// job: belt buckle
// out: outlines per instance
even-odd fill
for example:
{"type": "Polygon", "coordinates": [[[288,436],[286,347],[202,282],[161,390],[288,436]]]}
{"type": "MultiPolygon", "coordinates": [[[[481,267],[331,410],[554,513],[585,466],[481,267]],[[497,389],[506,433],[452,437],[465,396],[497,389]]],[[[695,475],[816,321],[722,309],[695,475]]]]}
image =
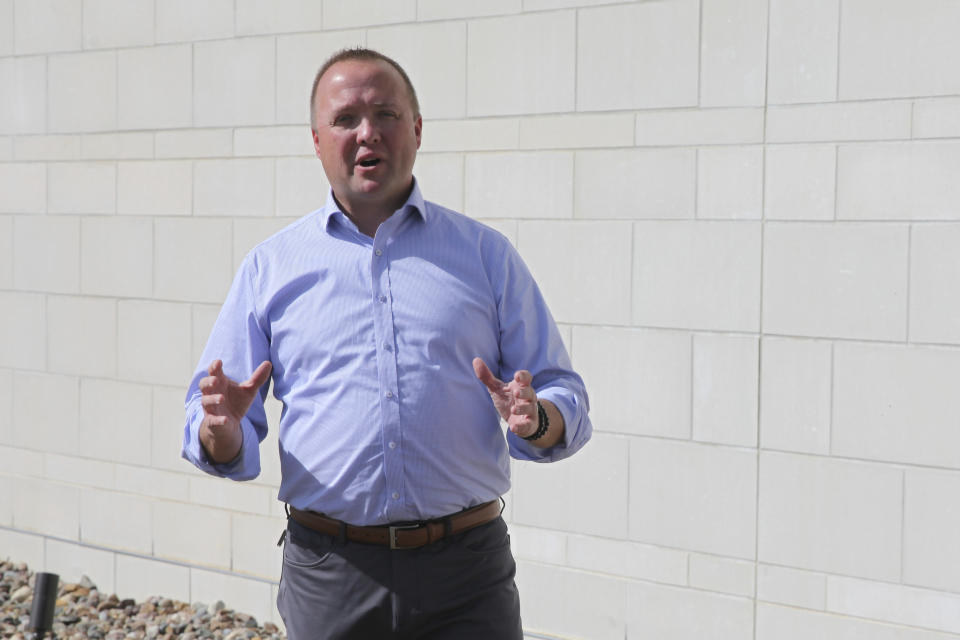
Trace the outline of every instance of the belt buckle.
{"type": "Polygon", "coordinates": [[[405,530],[410,530],[420,528],[421,524],[411,524],[409,525],[391,525],[388,527],[389,545],[391,550],[409,548],[411,547],[401,547],[397,545],[396,535],[398,531],[405,530]]]}

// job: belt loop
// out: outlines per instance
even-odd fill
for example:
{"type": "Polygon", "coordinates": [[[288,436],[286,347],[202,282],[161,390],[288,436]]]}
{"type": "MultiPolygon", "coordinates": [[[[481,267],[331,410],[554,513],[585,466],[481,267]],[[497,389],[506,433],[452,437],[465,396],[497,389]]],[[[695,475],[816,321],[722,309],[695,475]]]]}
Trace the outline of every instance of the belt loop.
{"type": "Polygon", "coordinates": [[[344,521],[339,521],[339,531],[338,538],[341,545],[346,545],[347,539],[347,523],[344,521]]]}
{"type": "Polygon", "coordinates": [[[444,537],[448,537],[452,535],[452,521],[451,516],[447,516],[442,520],[444,528],[444,537]]]}

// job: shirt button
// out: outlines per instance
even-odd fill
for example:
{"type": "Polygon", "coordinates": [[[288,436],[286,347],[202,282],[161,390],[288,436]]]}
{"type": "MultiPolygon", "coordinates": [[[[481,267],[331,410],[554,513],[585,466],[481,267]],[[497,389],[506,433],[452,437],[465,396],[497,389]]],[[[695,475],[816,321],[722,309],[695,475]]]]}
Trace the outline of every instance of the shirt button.
{"type": "Polygon", "coordinates": [[[392,442],[391,440],[388,445],[390,449],[395,449],[397,445],[396,442],[392,442]]]}
{"type": "Polygon", "coordinates": [[[392,348],[390,344],[388,343],[384,343],[383,348],[387,351],[391,351],[392,348]]]}
{"type": "Polygon", "coordinates": [[[385,394],[386,397],[388,398],[392,398],[393,396],[393,392],[388,390],[385,394]]]}
{"type": "Polygon", "coordinates": [[[381,256],[382,255],[382,251],[381,249],[377,249],[376,248],[375,253],[377,256],[381,256]]]}
{"type": "Polygon", "coordinates": [[[392,494],[392,498],[395,500],[399,499],[399,493],[397,492],[393,492],[392,494]]]}
{"type": "Polygon", "coordinates": [[[387,299],[385,295],[381,295],[378,297],[378,301],[381,303],[385,303],[387,299]]]}

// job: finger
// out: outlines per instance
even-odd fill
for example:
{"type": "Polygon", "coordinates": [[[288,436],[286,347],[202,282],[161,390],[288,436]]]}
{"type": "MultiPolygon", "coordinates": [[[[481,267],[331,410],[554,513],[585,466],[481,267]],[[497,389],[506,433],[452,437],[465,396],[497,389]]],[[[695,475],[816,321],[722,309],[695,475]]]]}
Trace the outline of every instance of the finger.
{"type": "Polygon", "coordinates": [[[537,424],[533,419],[528,416],[512,416],[509,422],[509,429],[518,436],[525,437],[530,435],[536,431],[537,424]]]}
{"type": "Polygon", "coordinates": [[[269,379],[272,369],[272,364],[268,361],[263,361],[252,374],[248,380],[244,382],[241,386],[248,389],[257,390],[269,379]]]}
{"type": "Polygon", "coordinates": [[[201,399],[201,404],[204,410],[207,415],[224,415],[224,408],[225,396],[222,394],[203,395],[201,399]]]}
{"type": "Polygon", "coordinates": [[[513,393],[515,399],[520,402],[531,403],[535,401],[537,396],[535,390],[529,386],[518,386],[514,388],[513,393]]]}
{"type": "Polygon", "coordinates": [[[204,419],[204,423],[210,428],[219,428],[224,427],[227,423],[228,417],[223,415],[215,415],[207,414],[204,419]]]}
{"type": "Polygon", "coordinates": [[[226,380],[223,376],[217,377],[209,376],[201,379],[198,384],[199,389],[203,395],[217,393],[221,393],[224,391],[226,380]]]}
{"type": "Polygon", "coordinates": [[[473,361],[473,368],[478,379],[493,393],[500,393],[503,389],[503,382],[494,376],[484,361],[477,356],[473,361]]]}
{"type": "Polygon", "coordinates": [[[532,377],[531,373],[527,370],[520,370],[515,373],[514,377],[514,381],[518,384],[525,387],[530,385],[532,381],[532,377]]]}
{"type": "Polygon", "coordinates": [[[513,403],[512,409],[512,413],[516,415],[523,415],[533,417],[536,413],[536,405],[532,402],[528,400],[518,400],[513,403]]]}
{"type": "Polygon", "coordinates": [[[212,377],[217,377],[222,375],[222,360],[216,359],[208,366],[208,375],[212,377]]]}
{"type": "Polygon", "coordinates": [[[208,367],[208,376],[203,378],[199,381],[198,386],[202,393],[218,393],[223,391],[222,386],[227,379],[222,370],[222,360],[216,358],[208,367]]]}

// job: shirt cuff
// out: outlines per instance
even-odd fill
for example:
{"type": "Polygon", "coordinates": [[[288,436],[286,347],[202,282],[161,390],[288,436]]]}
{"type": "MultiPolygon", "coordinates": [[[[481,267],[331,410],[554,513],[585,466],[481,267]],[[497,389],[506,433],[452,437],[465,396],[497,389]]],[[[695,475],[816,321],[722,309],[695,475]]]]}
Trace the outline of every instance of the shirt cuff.
{"type": "Polygon", "coordinates": [[[513,433],[508,431],[508,443],[512,458],[537,462],[553,462],[567,458],[577,451],[582,445],[578,436],[580,412],[575,402],[571,399],[569,390],[555,388],[546,388],[537,393],[538,400],[547,400],[554,404],[564,420],[564,430],[563,439],[553,446],[544,448],[535,446],[533,442],[525,440],[513,433]]]}
{"type": "MultiPolygon", "coordinates": [[[[239,452],[233,459],[225,463],[217,463],[211,460],[199,440],[199,429],[192,436],[193,440],[188,448],[193,450],[196,460],[191,460],[200,470],[212,475],[237,480],[247,480],[252,479],[259,475],[260,469],[258,438],[252,423],[248,418],[244,417],[241,422],[242,445],[239,452]]],[[[186,447],[182,456],[190,461],[186,447]]]]}

